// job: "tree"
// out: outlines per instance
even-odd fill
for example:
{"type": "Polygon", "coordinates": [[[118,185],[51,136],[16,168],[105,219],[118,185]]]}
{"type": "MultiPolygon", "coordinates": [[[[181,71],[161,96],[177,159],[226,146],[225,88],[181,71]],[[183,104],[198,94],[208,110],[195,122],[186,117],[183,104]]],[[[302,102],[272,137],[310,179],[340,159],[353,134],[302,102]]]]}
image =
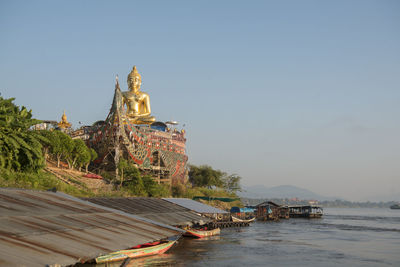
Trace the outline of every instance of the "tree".
{"type": "Polygon", "coordinates": [[[1,149],[0,154],[0,167],[13,170],[24,170],[22,171],[32,170],[36,171],[44,167],[44,160],[41,141],[46,139],[37,132],[29,130],[33,125],[40,123],[40,121],[32,118],[32,110],[28,111],[26,107],[20,107],[13,104],[14,98],[6,99],[0,98],[0,145],[1,149]]]}
{"type": "Polygon", "coordinates": [[[207,165],[203,165],[198,167],[194,165],[189,165],[189,179],[191,183],[195,186],[201,187],[205,186],[210,188],[213,186],[221,187],[223,184],[222,177],[227,174],[219,170],[215,170],[211,167],[207,165]]]}
{"type": "Polygon", "coordinates": [[[79,139],[72,139],[72,149],[69,150],[67,154],[67,158],[68,164],[70,169],[74,168],[79,160],[80,159],[84,158],[87,156],[88,156],[90,160],[90,152],[88,151],[88,149],[83,140],[79,139]],[[88,152],[89,152],[89,153],[85,153],[88,152]]]}
{"type": "Polygon", "coordinates": [[[81,168],[84,164],[86,167],[86,173],[87,171],[87,167],[89,164],[91,160],[91,152],[89,148],[85,146],[86,148],[78,157],[76,161],[76,164],[78,168],[78,170],[81,170],[81,168]]]}
{"type": "Polygon", "coordinates": [[[89,150],[90,156],[90,160],[88,161],[84,161],[86,173],[88,172],[88,167],[90,163],[91,162],[92,162],[97,159],[98,156],[96,152],[93,148],[90,148],[89,150]]]}
{"type": "Polygon", "coordinates": [[[241,191],[241,188],[240,183],[241,177],[236,174],[232,174],[230,175],[226,175],[223,179],[223,187],[229,192],[236,193],[237,191],[241,191]]]}
{"type": "Polygon", "coordinates": [[[189,180],[193,186],[200,187],[206,187],[210,188],[213,186],[220,187],[232,193],[234,193],[241,190],[240,183],[241,177],[235,174],[228,174],[224,172],[219,170],[215,170],[211,167],[207,165],[197,166],[193,165],[189,165],[189,180]]]}
{"type": "Polygon", "coordinates": [[[148,196],[151,197],[166,197],[170,196],[170,190],[168,186],[162,184],[158,184],[151,176],[147,175],[146,175],[142,177],[142,179],[145,191],[146,191],[148,196]]]}
{"type": "Polygon", "coordinates": [[[122,188],[122,184],[124,179],[124,170],[126,170],[129,166],[129,162],[123,158],[121,157],[118,163],[118,166],[117,167],[120,173],[120,188],[122,188]]]}
{"type": "Polygon", "coordinates": [[[40,135],[44,137],[41,141],[43,152],[45,160],[47,159],[50,153],[51,148],[52,144],[51,141],[53,138],[54,133],[51,131],[46,130],[42,130],[38,132],[40,135]]]}
{"type": "Polygon", "coordinates": [[[72,152],[73,148],[73,142],[70,136],[60,131],[54,131],[53,134],[54,132],[53,138],[49,141],[51,141],[51,152],[56,156],[57,160],[57,167],[60,167],[60,162],[62,158],[63,158],[67,159],[69,154],[72,152]]]}

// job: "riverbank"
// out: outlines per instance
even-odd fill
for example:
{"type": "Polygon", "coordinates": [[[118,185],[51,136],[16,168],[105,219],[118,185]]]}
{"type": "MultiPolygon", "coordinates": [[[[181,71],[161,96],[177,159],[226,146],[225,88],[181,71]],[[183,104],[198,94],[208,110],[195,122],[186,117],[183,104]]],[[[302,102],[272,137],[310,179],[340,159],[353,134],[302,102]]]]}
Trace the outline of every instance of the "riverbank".
{"type": "MultiPolygon", "coordinates": [[[[121,187],[119,182],[111,179],[113,178],[103,179],[96,179],[84,177],[88,173],[73,169],[69,169],[67,164],[62,164],[58,168],[55,162],[50,161],[46,161],[46,165],[43,169],[36,172],[21,172],[6,170],[0,168],[0,187],[9,188],[18,188],[38,190],[50,190],[62,192],[77,197],[141,197],[145,196],[156,197],[171,197],[192,198],[196,196],[236,198],[235,194],[219,188],[194,187],[189,184],[177,184],[171,187],[160,185],[164,191],[157,191],[158,185],[150,179],[145,186],[145,190],[132,190],[130,185],[121,187]]],[[[233,206],[243,206],[240,200],[232,202],[224,202],[216,200],[208,201],[201,200],[200,202],[226,210],[228,210],[233,206]]]]}

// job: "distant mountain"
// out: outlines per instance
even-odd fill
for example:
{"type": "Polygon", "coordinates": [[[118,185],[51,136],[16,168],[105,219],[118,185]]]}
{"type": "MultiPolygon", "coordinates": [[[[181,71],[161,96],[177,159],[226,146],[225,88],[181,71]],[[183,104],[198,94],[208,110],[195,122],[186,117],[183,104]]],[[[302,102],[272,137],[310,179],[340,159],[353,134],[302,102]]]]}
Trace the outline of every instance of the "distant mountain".
{"type": "Polygon", "coordinates": [[[317,200],[321,201],[326,200],[333,200],[336,198],[322,196],[311,191],[306,189],[290,185],[284,185],[272,187],[266,187],[263,185],[257,185],[253,186],[242,186],[243,192],[239,192],[239,197],[252,198],[265,198],[269,199],[276,198],[295,198],[311,200],[317,200]]]}

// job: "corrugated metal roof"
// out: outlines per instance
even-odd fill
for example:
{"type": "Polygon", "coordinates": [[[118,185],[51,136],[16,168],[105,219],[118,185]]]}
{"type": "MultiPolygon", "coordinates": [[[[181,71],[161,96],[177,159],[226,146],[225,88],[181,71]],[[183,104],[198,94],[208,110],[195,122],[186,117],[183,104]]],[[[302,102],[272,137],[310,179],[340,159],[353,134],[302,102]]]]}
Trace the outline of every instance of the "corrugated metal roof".
{"type": "Polygon", "coordinates": [[[203,214],[207,213],[208,214],[222,214],[229,213],[225,211],[196,201],[190,199],[184,198],[163,198],[163,199],[168,201],[199,213],[203,214]]]}
{"type": "Polygon", "coordinates": [[[133,197],[129,198],[85,198],[85,200],[104,206],[117,209],[131,214],[135,214],[155,221],[174,226],[182,226],[191,225],[195,223],[203,224],[212,220],[198,215],[194,212],[186,208],[162,199],[154,198],[133,197]]]}
{"type": "Polygon", "coordinates": [[[100,255],[148,242],[154,241],[181,234],[181,230],[136,216],[81,200],[62,193],[47,192],[15,189],[8,189],[0,188],[0,266],[42,266],[54,264],[68,265],[73,264],[80,260],[88,260],[100,255]]]}

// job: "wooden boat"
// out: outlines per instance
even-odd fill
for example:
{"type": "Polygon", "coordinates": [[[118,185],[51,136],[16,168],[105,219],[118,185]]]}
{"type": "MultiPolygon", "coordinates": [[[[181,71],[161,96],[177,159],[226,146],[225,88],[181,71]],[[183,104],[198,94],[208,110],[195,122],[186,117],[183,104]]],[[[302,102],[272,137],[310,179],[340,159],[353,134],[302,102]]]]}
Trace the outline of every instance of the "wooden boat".
{"type": "Polygon", "coordinates": [[[240,222],[249,223],[255,221],[256,218],[254,217],[250,219],[243,219],[237,218],[233,216],[231,216],[233,222],[240,222]]]}
{"type": "Polygon", "coordinates": [[[172,247],[175,244],[176,240],[174,241],[161,241],[139,245],[126,250],[122,250],[114,252],[101,256],[100,256],[95,259],[96,263],[104,263],[124,260],[128,258],[135,258],[153,255],[162,254],[172,247]]]}
{"type": "Polygon", "coordinates": [[[184,235],[184,236],[195,237],[201,238],[210,236],[219,235],[220,233],[220,228],[217,228],[212,230],[200,229],[188,229],[184,235]]]}

